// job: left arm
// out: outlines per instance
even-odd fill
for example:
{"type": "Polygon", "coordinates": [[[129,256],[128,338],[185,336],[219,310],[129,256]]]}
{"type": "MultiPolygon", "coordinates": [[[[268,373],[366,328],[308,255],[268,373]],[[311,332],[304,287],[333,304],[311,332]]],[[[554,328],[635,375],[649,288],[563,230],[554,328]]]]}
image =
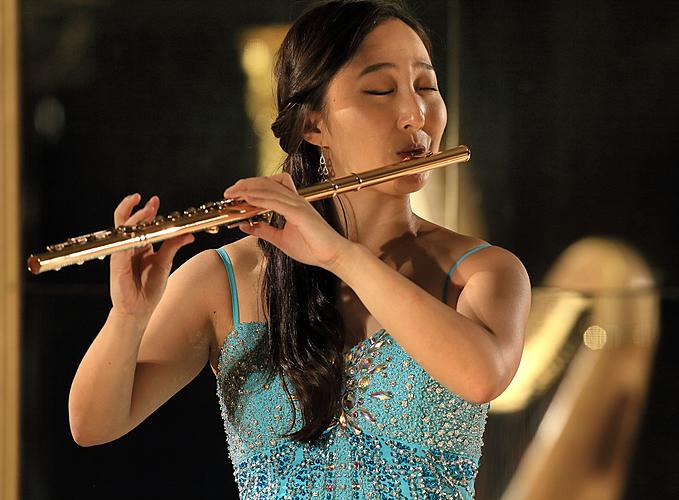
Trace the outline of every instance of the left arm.
{"type": "Polygon", "coordinates": [[[486,265],[473,273],[467,282],[458,300],[457,310],[445,304],[383,262],[362,245],[353,242],[342,255],[329,269],[352,288],[367,309],[412,358],[434,378],[451,391],[470,401],[485,402],[497,397],[507,386],[513,377],[520,361],[525,326],[530,308],[530,281],[523,265],[512,253],[498,247],[490,247],[485,253],[495,252],[492,256],[479,254],[473,257],[485,259],[486,265]]]}

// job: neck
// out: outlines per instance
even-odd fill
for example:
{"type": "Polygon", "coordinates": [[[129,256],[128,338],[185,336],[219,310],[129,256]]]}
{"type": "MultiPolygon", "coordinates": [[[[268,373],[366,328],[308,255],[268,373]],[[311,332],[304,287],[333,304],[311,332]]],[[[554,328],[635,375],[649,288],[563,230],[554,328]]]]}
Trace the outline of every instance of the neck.
{"type": "Polygon", "coordinates": [[[338,212],[340,222],[349,240],[362,244],[376,254],[381,254],[390,242],[398,238],[417,236],[422,220],[412,212],[410,202],[409,195],[405,194],[400,196],[388,195],[375,190],[366,189],[342,194],[337,197],[335,202],[338,212]],[[346,216],[346,226],[339,200],[341,200],[346,216]]]}

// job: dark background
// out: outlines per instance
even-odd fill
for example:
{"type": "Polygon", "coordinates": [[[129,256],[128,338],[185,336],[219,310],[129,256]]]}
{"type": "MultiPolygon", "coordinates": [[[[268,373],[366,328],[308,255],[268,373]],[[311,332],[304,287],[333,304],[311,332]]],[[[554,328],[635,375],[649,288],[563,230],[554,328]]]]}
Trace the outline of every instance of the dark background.
{"type": "MultiPolygon", "coordinates": [[[[412,8],[434,32],[435,60],[442,90],[449,62],[450,9],[460,12],[460,139],[474,150],[472,165],[490,241],[519,255],[536,286],[561,250],[584,235],[619,237],[637,248],[648,261],[661,288],[663,324],[650,399],[630,472],[627,498],[666,498],[679,491],[673,443],[678,442],[674,397],[678,390],[670,333],[677,326],[676,205],[674,174],[678,166],[679,2],[588,2],[410,1],[412,8]]],[[[243,109],[244,79],[235,47],[239,28],[291,22],[308,3],[281,1],[27,1],[21,2],[22,158],[22,237],[25,256],[63,238],[110,226],[113,208],[126,193],[159,194],[163,213],[219,198],[224,188],[239,178],[255,174],[257,140],[243,109]]],[[[25,275],[23,285],[21,498],[231,498],[236,491],[216,400],[214,378],[209,368],[130,434],[108,445],[81,449],[71,440],[67,411],[68,388],[79,362],[109,311],[106,264],[90,263],[39,276],[25,275]]],[[[177,265],[204,248],[214,248],[242,236],[236,230],[201,236],[191,248],[180,250],[177,265]]]]}

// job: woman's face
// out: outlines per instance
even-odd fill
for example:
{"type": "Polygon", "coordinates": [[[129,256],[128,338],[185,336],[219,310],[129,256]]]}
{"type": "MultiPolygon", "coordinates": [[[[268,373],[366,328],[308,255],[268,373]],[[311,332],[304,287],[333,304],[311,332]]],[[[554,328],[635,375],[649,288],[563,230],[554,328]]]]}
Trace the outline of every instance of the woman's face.
{"type": "MultiPolygon", "coordinates": [[[[320,132],[313,142],[329,148],[333,168],[336,176],[359,172],[402,161],[411,152],[438,152],[447,119],[446,107],[438,90],[436,75],[423,42],[411,28],[400,20],[390,19],[381,23],[365,38],[353,59],[337,73],[329,83],[324,110],[317,125],[320,132]]],[[[428,175],[423,174],[402,178],[390,184],[389,190],[401,193],[413,192],[421,188],[428,175]]]]}

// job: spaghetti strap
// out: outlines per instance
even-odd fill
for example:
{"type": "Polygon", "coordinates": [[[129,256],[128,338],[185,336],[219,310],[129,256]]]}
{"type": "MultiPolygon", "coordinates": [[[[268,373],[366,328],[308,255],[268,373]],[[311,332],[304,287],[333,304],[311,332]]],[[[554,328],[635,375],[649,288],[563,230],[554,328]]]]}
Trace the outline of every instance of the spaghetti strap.
{"type": "Polygon", "coordinates": [[[489,243],[484,243],[465,252],[455,263],[451,268],[448,273],[444,284],[442,297],[442,301],[445,303],[447,299],[447,289],[453,273],[456,268],[460,263],[463,259],[481,249],[491,246],[489,243]]]}
{"type": "Polygon", "coordinates": [[[239,310],[235,277],[232,264],[227,252],[222,248],[216,249],[223,262],[227,271],[231,293],[232,307],[232,311],[234,327],[235,329],[239,324],[239,310]]]}

